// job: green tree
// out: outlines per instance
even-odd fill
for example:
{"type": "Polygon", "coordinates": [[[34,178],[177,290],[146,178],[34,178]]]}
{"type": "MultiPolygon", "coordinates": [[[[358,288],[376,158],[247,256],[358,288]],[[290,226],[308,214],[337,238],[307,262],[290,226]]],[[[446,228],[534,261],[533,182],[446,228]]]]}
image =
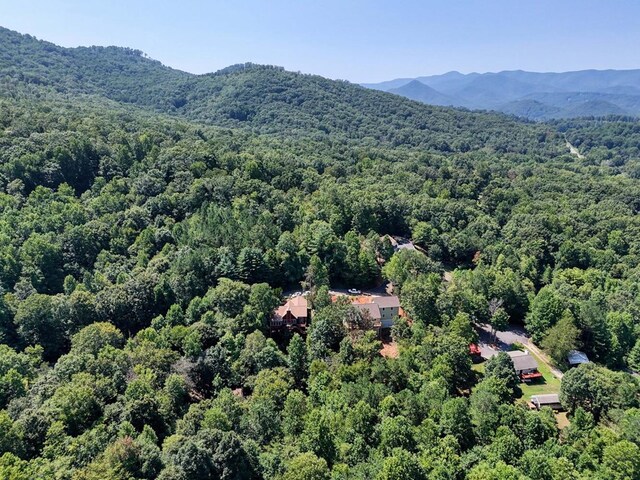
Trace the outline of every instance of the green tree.
{"type": "Polygon", "coordinates": [[[329,286],[329,278],[328,269],[317,255],[311,256],[309,265],[307,268],[304,276],[303,287],[313,291],[322,286],[329,286]]]}
{"type": "Polygon", "coordinates": [[[275,309],[280,303],[280,291],[273,289],[266,283],[259,283],[251,286],[248,304],[245,305],[239,322],[236,322],[236,327],[233,331],[250,332],[257,329],[265,331],[267,329],[268,323],[275,309]]]}
{"type": "Polygon", "coordinates": [[[44,349],[46,359],[54,359],[64,351],[69,342],[67,329],[63,319],[58,314],[59,298],[43,294],[33,294],[19,304],[15,317],[18,333],[25,343],[32,345],[41,345],[44,349]]]}
{"type": "Polygon", "coordinates": [[[478,342],[478,333],[474,327],[470,317],[467,313],[459,312],[454,318],[449,321],[447,328],[450,333],[464,339],[464,340],[470,344],[478,342]]]}
{"type": "Polygon", "coordinates": [[[282,412],[283,430],[284,434],[291,437],[298,436],[303,432],[308,408],[307,400],[304,394],[298,390],[291,390],[288,394],[284,404],[283,414],[282,412]]]}
{"type": "Polygon", "coordinates": [[[401,448],[393,449],[392,455],[384,459],[381,469],[376,478],[379,480],[393,480],[414,479],[418,480],[427,478],[417,459],[409,452],[401,448]]]}
{"type": "Polygon", "coordinates": [[[441,282],[440,276],[436,274],[430,274],[428,275],[423,275],[405,282],[402,291],[402,297],[403,305],[411,319],[424,325],[438,325],[440,322],[439,312],[437,306],[437,300],[440,292],[441,282]]]}
{"type": "Polygon", "coordinates": [[[538,293],[532,302],[530,311],[526,319],[526,326],[528,331],[532,336],[534,342],[539,343],[542,341],[548,329],[552,327],[561,317],[565,308],[561,299],[552,286],[544,286],[538,293]]]}
{"type": "Polygon", "coordinates": [[[422,274],[427,275],[433,273],[441,274],[441,269],[440,265],[432,261],[425,255],[415,250],[403,249],[395,253],[383,268],[383,275],[396,287],[401,291],[405,283],[408,279],[415,278],[422,274]]]}
{"type": "Polygon", "coordinates": [[[319,458],[311,452],[307,452],[299,455],[292,459],[287,465],[285,473],[278,478],[281,480],[329,480],[330,476],[330,472],[326,462],[323,458],[319,458]]]}
{"type": "Polygon", "coordinates": [[[105,347],[109,345],[117,348],[122,346],[124,342],[123,335],[116,327],[108,323],[105,322],[101,323],[95,323],[84,328],[72,337],[72,351],[79,353],[87,353],[95,356],[105,347]]]}
{"type": "Polygon", "coordinates": [[[592,413],[597,420],[611,408],[620,408],[624,409],[638,406],[638,400],[636,396],[640,390],[640,385],[636,379],[628,374],[620,372],[615,372],[588,362],[570,370],[564,375],[560,390],[560,400],[568,411],[573,412],[580,406],[586,411],[592,413]]]}
{"type": "Polygon", "coordinates": [[[490,462],[482,462],[473,468],[469,473],[467,478],[470,480],[526,480],[526,477],[516,468],[501,461],[496,463],[490,462]]]}
{"type": "Polygon", "coordinates": [[[471,446],[473,442],[473,434],[471,426],[472,425],[467,400],[463,398],[453,398],[445,402],[442,406],[442,410],[440,420],[440,429],[443,435],[452,435],[458,442],[461,448],[465,449],[471,446]]]}
{"type": "Polygon", "coordinates": [[[640,339],[638,339],[633,347],[630,351],[627,360],[629,367],[636,371],[640,371],[640,339]]]}
{"type": "Polygon", "coordinates": [[[49,406],[53,413],[55,418],[62,422],[70,435],[77,435],[90,425],[99,416],[101,409],[96,397],[96,380],[87,373],[79,373],[73,377],[71,383],[64,385],[57,389],[49,401],[49,406]]]}
{"type": "Polygon", "coordinates": [[[330,465],[332,465],[337,455],[335,432],[332,426],[330,415],[325,409],[315,409],[310,411],[307,417],[304,430],[302,434],[302,443],[304,448],[312,452],[323,459],[330,465]]]}
{"type": "MultiPolygon", "coordinates": [[[[489,302],[490,310],[489,323],[491,327],[493,340],[495,342],[497,338],[497,332],[506,330],[509,325],[509,317],[505,309],[498,305],[498,303],[489,302]]],[[[502,303],[500,300],[500,306],[502,303]]]]}
{"type": "Polygon", "coordinates": [[[581,304],[579,318],[582,335],[581,339],[585,350],[591,358],[606,364],[615,364],[618,355],[616,351],[612,353],[612,337],[606,319],[605,308],[600,301],[590,300],[581,304]]]}
{"type": "Polygon", "coordinates": [[[631,441],[637,445],[640,444],[640,409],[636,408],[632,408],[625,411],[618,423],[622,436],[625,439],[631,441]]]}
{"type": "Polygon", "coordinates": [[[500,423],[500,406],[502,398],[503,382],[494,377],[487,377],[475,387],[470,397],[470,415],[473,426],[475,436],[481,443],[486,444],[490,443],[494,436],[496,430],[500,423]]]}
{"type": "Polygon", "coordinates": [[[575,320],[572,314],[569,310],[565,310],[561,318],[556,325],[549,329],[541,345],[557,365],[565,368],[567,364],[567,357],[570,351],[576,349],[578,345],[579,331],[575,324],[575,320]]]}
{"type": "Polygon", "coordinates": [[[603,472],[606,477],[615,480],[623,480],[640,478],[640,448],[636,444],[623,440],[614,444],[605,447],[603,453],[603,472]]]}
{"type": "Polygon", "coordinates": [[[286,358],[277,346],[273,339],[267,338],[259,331],[255,331],[246,337],[244,346],[233,366],[233,370],[239,374],[244,380],[247,385],[251,385],[255,376],[262,370],[286,365],[286,358]]]}
{"type": "Polygon", "coordinates": [[[413,450],[415,447],[415,442],[412,425],[406,417],[400,415],[395,417],[385,417],[380,424],[380,429],[379,433],[380,441],[380,447],[388,456],[396,448],[402,448],[406,450],[413,450]]]}
{"type": "Polygon", "coordinates": [[[304,383],[308,374],[308,362],[306,346],[303,339],[299,334],[295,333],[291,339],[288,346],[287,365],[292,374],[297,386],[302,386],[304,383]]]}
{"type": "Polygon", "coordinates": [[[315,314],[308,335],[307,342],[310,358],[315,359],[320,359],[326,357],[330,351],[336,350],[345,334],[344,322],[346,318],[346,306],[336,304],[328,306],[315,314]]]}
{"type": "Polygon", "coordinates": [[[32,285],[41,293],[53,294],[61,292],[63,284],[64,276],[62,267],[63,263],[62,250],[60,244],[51,233],[47,234],[33,233],[23,244],[20,250],[20,256],[23,266],[23,275],[26,275],[30,280],[32,285]]]}
{"type": "Polygon", "coordinates": [[[12,420],[9,416],[6,411],[2,410],[0,413],[0,452],[9,452],[18,454],[22,453],[22,435],[18,426],[12,420]]]}
{"type": "Polygon", "coordinates": [[[504,400],[517,398],[521,393],[519,385],[520,381],[515,371],[512,359],[505,352],[501,352],[487,360],[485,367],[485,378],[494,378],[501,382],[504,386],[504,391],[509,397],[504,399],[504,400]]]}

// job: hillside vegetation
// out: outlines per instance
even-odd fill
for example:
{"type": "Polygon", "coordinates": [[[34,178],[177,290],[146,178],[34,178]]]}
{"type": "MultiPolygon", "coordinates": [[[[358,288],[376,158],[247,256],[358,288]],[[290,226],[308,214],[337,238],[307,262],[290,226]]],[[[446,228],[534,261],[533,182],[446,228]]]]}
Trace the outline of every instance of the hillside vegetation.
{"type": "Polygon", "coordinates": [[[145,58],[141,51],[112,47],[98,47],[66,49],[0,28],[0,40],[3,46],[0,58],[0,74],[3,78],[2,87],[7,95],[14,96],[25,86],[72,97],[79,94],[99,96],[197,122],[227,127],[249,129],[258,133],[284,135],[288,138],[297,137],[327,139],[331,141],[357,140],[365,144],[382,144],[393,147],[406,146],[443,151],[463,151],[485,147],[503,152],[542,148],[545,142],[544,129],[529,129],[498,115],[472,115],[455,110],[431,107],[345,82],[333,81],[318,76],[293,73],[278,67],[244,64],[230,67],[214,74],[197,76],[170,69],[155,61],[145,58]],[[505,129],[512,131],[510,136],[499,135],[505,129]]]}
{"type": "Polygon", "coordinates": [[[94,480],[281,479],[639,479],[639,380],[623,370],[640,368],[640,242],[637,122],[623,118],[543,124],[519,122],[505,116],[426,106],[386,93],[271,67],[244,65],[200,77],[169,69],[133,50],[100,47],[66,49],[0,29],[0,478],[94,480]],[[533,412],[521,403],[512,365],[502,355],[487,363],[483,377],[472,371],[468,344],[478,339],[473,325],[505,321],[524,324],[536,342],[557,353],[568,346],[583,349],[595,362],[566,373],[560,394],[572,424],[560,432],[552,411],[533,412]],[[380,356],[380,342],[371,331],[346,330],[345,321],[361,320],[348,304],[330,303],[328,286],[369,287],[383,278],[393,280],[412,322],[398,321],[391,334],[400,347],[398,359],[380,356]],[[298,288],[301,282],[311,289],[315,312],[308,335],[269,337],[268,317],[281,300],[281,289],[298,288]],[[384,234],[408,236],[427,253],[393,253],[384,234]],[[581,160],[566,151],[565,136],[586,156],[581,160]],[[442,280],[443,263],[455,267],[450,283],[442,280]]]}

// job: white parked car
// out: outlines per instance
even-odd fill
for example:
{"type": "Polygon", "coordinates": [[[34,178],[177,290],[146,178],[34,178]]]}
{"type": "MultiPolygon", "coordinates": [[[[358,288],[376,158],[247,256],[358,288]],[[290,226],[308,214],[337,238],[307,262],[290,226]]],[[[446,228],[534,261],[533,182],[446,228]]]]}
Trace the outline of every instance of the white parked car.
{"type": "Polygon", "coordinates": [[[362,293],[361,290],[356,289],[352,288],[347,290],[349,294],[357,295],[362,293]]]}

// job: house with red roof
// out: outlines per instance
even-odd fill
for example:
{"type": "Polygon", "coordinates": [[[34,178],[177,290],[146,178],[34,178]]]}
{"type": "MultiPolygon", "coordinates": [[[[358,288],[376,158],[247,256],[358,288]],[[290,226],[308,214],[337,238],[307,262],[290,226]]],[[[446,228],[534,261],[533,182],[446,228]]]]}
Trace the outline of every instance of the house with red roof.
{"type": "Polygon", "coordinates": [[[276,309],[270,320],[270,327],[272,331],[276,331],[284,329],[295,330],[300,331],[306,329],[310,318],[310,311],[308,302],[305,296],[299,295],[288,300],[287,302],[276,309]]]}

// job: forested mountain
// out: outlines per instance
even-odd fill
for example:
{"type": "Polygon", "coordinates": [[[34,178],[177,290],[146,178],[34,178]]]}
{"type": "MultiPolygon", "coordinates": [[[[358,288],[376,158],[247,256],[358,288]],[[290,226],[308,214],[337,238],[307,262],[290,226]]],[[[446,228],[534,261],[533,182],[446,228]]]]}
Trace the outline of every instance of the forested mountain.
{"type": "Polygon", "coordinates": [[[199,77],[164,67],[135,51],[111,47],[65,49],[2,29],[0,61],[0,477],[14,480],[356,479],[634,479],[640,477],[639,380],[625,371],[640,369],[640,123],[626,117],[534,124],[499,115],[427,106],[382,92],[271,67],[243,65],[199,77]],[[532,338],[552,354],[579,347],[595,362],[565,373],[560,394],[571,424],[561,430],[552,410],[529,411],[507,355],[488,361],[483,375],[473,369],[469,349],[479,325],[499,321],[525,325],[532,338]],[[328,286],[368,287],[385,278],[393,281],[411,321],[398,321],[391,332],[400,354],[385,358],[373,332],[345,328],[345,321],[363,321],[349,304],[329,300],[328,286]],[[299,287],[301,281],[310,289],[314,315],[307,336],[270,336],[267,322],[284,288],[299,287]],[[409,236],[421,250],[394,253],[384,234],[409,236]],[[570,155],[564,142],[575,144],[583,156],[570,155]],[[443,264],[453,272],[444,281],[443,264]]]}
{"type": "Polygon", "coordinates": [[[586,70],[581,71],[558,73],[543,73],[520,71],[508,71],[480,74],[476,73],[466,74],[455,72],[412,79],[401,79],[373,84],[362,84],[369,88],[391,92],[414,100],[437,105],[450,105],[475,109],[494,110],[536,120],[612,115],[612,114],[640,116],[640,70],[586,70]],[[429,87],[430,93],[425,97],[417,83],[429,87]],[[443,103],[442,97],[448,99],[443,103]]]}
{"type": "Polygon", "coordinates": [[[345,82],[333,81],[318,76],[293,73],[278,67],[243,64],[230,67],[214,74],[197,76],[173,70],[145,57],[140,51],[113,47],[96,47],[67,49],[4,29],[0,29],[0,42],[3,46],[0,58],[1,85],[11,96],[24,85],[42,87],[65,95],[90,94],[172,115],[183,119],[221,126],[248,128],[258,133],[284,134],[289,138],[296,136],[360,140],[364,142],[382,142],[391,146],[406,145],[442,150],[484,147],[520,151],[524,148],[538,147],[537,135],[500,116],[472,115],[454,110],[429,107],[345,82]],[[513,130],[513,134],[506,138],[498,134],[504,127],[513,130]]]}

